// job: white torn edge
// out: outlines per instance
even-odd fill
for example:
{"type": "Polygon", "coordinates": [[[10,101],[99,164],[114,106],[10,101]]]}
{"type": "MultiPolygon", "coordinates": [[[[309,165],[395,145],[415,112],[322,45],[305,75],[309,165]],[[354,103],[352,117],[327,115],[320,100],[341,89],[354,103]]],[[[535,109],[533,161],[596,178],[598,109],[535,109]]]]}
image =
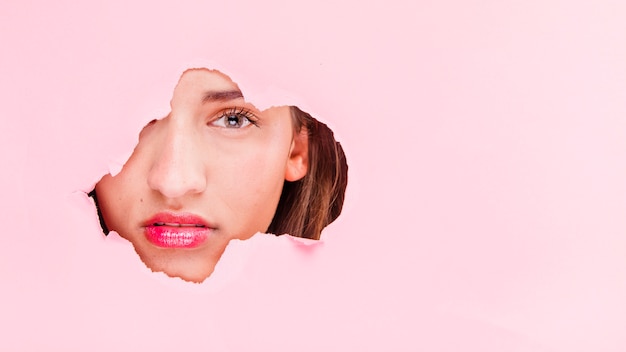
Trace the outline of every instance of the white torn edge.
{"type": "Polygon", "coordinates": [[[179,277],[172,277],[160,271],[152,271],[137,255],[137,259],[143,266],[145,272],[159,282],[160,284],[190,292],[201,293],[199,294],[214,293],[220,291],[243,277],[250,259],[255,250],[260,249],[259,242],[262,238],[263,233],[257,233],[249,239],[241,240],[234,239],[230,241],[216,265],[212,274],[203,281],[199,283],[185,280],[179,277]]]}
{"type": "Polygon", "coordinates": [[[135,149],[128,151],[127,151],[120,155],[116,157],[109,159],[108,168],[108,172],[112,175],[110,176],[115,176],[120,173],[123,167],[128,160],[131,156],[134,150],[135,149]]]}
{"type": "Polygon", "coordinates": [[[281,236],[278,236],[279,238],[284,237],[288,239],[290,241],[299,246],[311,247],[312,246],[320,246],[324,244],[324,241],[320,239],[320,240],[309,239],[307,238],[297,237],[287,234],[285,234],[281,236]]]}
{"type": "MultiPolygon", "coordinates": [[[[135,145],[130,147],[127,151],[109,159],[108,172],[113,176],[117,175],[132,155],[138,142],[138,137],[141,130],[150,120],[164,118],[169,112],[169,103],[172,93],[184,72],[193,68],[203,68],[217,71],[228,76],[240,88],[247,100],[261,110],[277,106],[287,106],[294,105],[317,118],[318,114],[302,98],[274,85],[265,85],[251,84],[251,80],[244,77],[232,77],[233,70],[222,64],[203,59],[190,61],[180,67],[173,74],[174,79],[169,90],[162,93],[167,95],[168,108],[161,106],[164,102],[157,103],[157,108],[144,104],[153,104],[144,98],[145,103],[130,113],[135,116],[130,119],[131,124],[140,124],[129,128],[137,127],[135,145]]],[[[138,261],[144,270],[160,281],[168,285],[173,285],[189,290],[202,292],[219,290],[242,275],[252,252],[258,248],[261,241],[286,241],[294,246],[310,249],[323,245],[324,241],[297,237],[287,234],[278,236],[260,232],[245,240],[231,240],[216,265],[212,274],[201,283],[190,282],[176,277],[171,277],[162,272],[155,272],[146,266],[133,249],[138,261]]],[[[117,246],[133,247],[131,243],[120,236],[115,231],[111,231],[106,238],[105,242],[117,246]]],[[[84,196],[94,188],[96,183],[105,175],[102,169],[97,171],[102,172],[96,180],[91,180],[89,185],[84,191],[84,196]]],[[[90,204],[95,212],[95,205],[92,200],[90,204]]]]}
{"type": "Polygon", "coordinates": [[[266,249],[273,244],[280,246],[274,249],[281,250],[281,246],[287,245],[287,247],[311,251],[323,245],[323,241],[295,237],[287,234],[278,236],[271,234],[258,232],[248,239],[243,240],[235,239],[231,240],[216,265],[212,274],[202,282],[198,283],[184,280],[178,277],[171,277],[162,272],[153,272],[139,258],[137,258],[145,268],[145,271],[162,284],[187,291],[201,293],[213,293],[221,290],[238,280],[245,279],[246,272],[249,272],[250,261],[254,256],[255,252],[266,249]]]}
{"type": "Polygon", "coordinates": [[[229,77],[239,88],[243,93],[246,101],[252,104],[261,111],[272,107],[294,105],[307,112],[313,116],[317,116],[317,112],[313,111],[303,98],[277,86],[270,82],[259,84],[253,73],[247,72],[241,68],[235,70],[227,64],[205,59],[192,59],[179,66],[179,77],[187,70],[195,68],[213,70],[217,71],[229,77]],[[234,74],[235,71],[243,74],[240,76],[234,74]]]}

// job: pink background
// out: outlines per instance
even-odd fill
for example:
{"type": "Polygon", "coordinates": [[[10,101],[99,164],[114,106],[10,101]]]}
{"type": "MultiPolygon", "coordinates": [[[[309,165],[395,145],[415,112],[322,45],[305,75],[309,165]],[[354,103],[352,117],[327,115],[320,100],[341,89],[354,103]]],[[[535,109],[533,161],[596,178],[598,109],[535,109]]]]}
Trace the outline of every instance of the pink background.
{"type": "Polygon", "coordinates": [[[521,351],[626,351],[626,115],[626,5],[621,1],[406,1],[360,2],[226,1],[136,2],[116,1],[90,2],[3,1],[0,5],[0,134],[0,221],[3,225],[0,249],[0,350],[15,351],[521,351]],[[313,245],[261,235],[230,245],[214,276],[199,286],[148,271],[125,239],[101,236],[93,206],[83,194],[106,172],[127,158],[144,123],[167,112],[170,95],[183,68],[199,64],[215,66],[232,76],[250,100],[262,107],[296,103],[330,125],[345,148],[351,171],[344,214],[323,233],[323,242],[313,245]]]}

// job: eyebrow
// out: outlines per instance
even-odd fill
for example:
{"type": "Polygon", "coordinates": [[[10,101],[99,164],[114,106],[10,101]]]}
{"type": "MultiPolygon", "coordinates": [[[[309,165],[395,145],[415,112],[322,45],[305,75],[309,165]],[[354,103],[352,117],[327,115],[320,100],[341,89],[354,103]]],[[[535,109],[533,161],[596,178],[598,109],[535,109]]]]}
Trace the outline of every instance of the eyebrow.
{"type": "Polygon", "coordinates": [[[212,101],[225,101],[232,100],[240,98],[243,98],[243,94],[238,90],[234,90],[230,91],[209,91],[204,94],[202,101],[204,103],[212,101]]]}

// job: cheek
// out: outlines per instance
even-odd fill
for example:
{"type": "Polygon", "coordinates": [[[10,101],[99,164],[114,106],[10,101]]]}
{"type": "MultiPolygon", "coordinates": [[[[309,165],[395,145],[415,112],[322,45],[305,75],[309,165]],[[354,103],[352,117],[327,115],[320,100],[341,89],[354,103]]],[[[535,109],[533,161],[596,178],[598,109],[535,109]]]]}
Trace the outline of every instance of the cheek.
{"type": "Polygon", "coordinates": [[[219,192],[219,198],[223,200],[225,208],[229,211],[228,217],[231,225],[239,227],[238,236],[249,234],[251,235],[258,231],[265,231],[273,218],[280,196],[284,180],[285,170],[290,144],[290,140],[286,138],[261,138],[248,140],[244,143],[239,144],[226,158],[221,158],[215,165],[214,172],[219,172],[220,182],[211,183],[214,187],[214,192],[219,192]]]}
{"type": "Polygon", "coordinates": [[[277,203],[283,185],[286,161],[286,158],[281,158],[269,151],[270,150],[262,151],[262,149],[255,153],[251,153],[240,159],[241,162],[234,173],[236,181],[232,189],[242,196],[247,196],[251,202],[256,204],[261,203],[277,203]]]}
{"type": "Polygon", "coordinates": [[[119,205],[121,202],[121,189],[121,183],[110,175],[105,175],[102,179],[96,186],[96,192],[98,199],[98,205],[99,207],[105,222],[109,230],[116,230],[123,221],[125,220],[122,218],[123,212],[119,205]]]}
{"type": "Polygon", "coordinates": [[[110,230],[114,230],[122,235],[126,232],[125,230],[132,222],[132,214],[137,205],[140,201],[140,197],[137,192],[140,188],[132,174],[129,170],[132,166],[131,161],[124,166],[121,172],[114,177],[106,174],[96,186],[96,190],[99,206],[106,224],[110,230]]]}

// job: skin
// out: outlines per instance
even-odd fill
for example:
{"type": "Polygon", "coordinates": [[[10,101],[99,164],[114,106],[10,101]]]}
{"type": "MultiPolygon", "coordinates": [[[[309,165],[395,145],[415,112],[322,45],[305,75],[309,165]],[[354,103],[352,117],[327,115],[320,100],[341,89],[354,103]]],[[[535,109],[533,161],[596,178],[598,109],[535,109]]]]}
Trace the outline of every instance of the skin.
{"type": "Polygon", "coordinates": [[[306,174],[306,142],[300,134],[295,136],[288,107],[272,108],[261,112],[236,94],[239,90],[236,84],[220,72],[203,69],[194,69],[184,72],[176,86],[171,103],[171,112],[167,117],[150,122],[140,133],[138,145],[120,173],[115,176],[105,175],[96,186],[101,211],[107,227],[132,243],[139,256],[150,269],[189,281],[200,282],[210,275],[230,240],[235,239],[248,239],[256,233],[266,231],[274,215],[285,180],[295,181],[306,174]],[[212,229],[207,240],[195,248],[162,248],[147,240],[145,226],[147,220],[161,212],[196,214],[206,220],[212,229]],[[255,123],[250,123],[239,113],[243,108],[255,123]]]}

